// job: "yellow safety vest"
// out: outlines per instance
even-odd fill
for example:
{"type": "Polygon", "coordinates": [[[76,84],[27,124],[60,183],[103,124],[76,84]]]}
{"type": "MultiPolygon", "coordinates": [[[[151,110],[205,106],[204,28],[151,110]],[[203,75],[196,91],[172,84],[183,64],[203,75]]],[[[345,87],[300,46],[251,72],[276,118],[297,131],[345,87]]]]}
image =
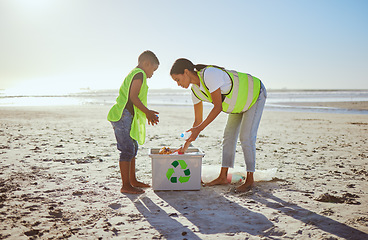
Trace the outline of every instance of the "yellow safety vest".
{"type": "MultiPolygon", "coordinates": [[[[241,113],[246,111],[252,107],[257,100],[259,95],[260,89],[260,81],[258,78],[254,77],[249,74],[239,72],[231,70],[220,69],[226,72],[229,76],[231,80],[232,86],[230,92],[226,94],[222,94],[223,101],[222,102],[222,111],[229,113],[241,113]]],[[[199,86],[192,84],[191,88],[193,93],[199,100],[213,103],[212,102],[211,94],[208,89],[204,82],[204,73],[206,69],[214,66],[208,66],[197,73],[201,84],[205,91],[200,90],[199,86]]]]}
{"type": "MultiPolygon", "coordinates": [[[[116,100],[116,103],[110,110],[107,117],[108,121],[114,122],[119,121],[122,115],[124,109],[128,101],[129,97],[129,92],[131,83],[133,78],[137,73],[142,72],[143,74],[143,81],[138,97],[145,106],[147,106],[147,100],[148,86],[146,80],[147,78],[145,72],[139,68],[134,68],[128,75],[124,80],[121,86],[119,91],[119,95],[116,100]]],[[[145,140],[146,132],[146,115],[139,109],[134,105],[134,115],[131,127],[130,136],[137,141],[140,145],[144,144],[145,140]]]]}

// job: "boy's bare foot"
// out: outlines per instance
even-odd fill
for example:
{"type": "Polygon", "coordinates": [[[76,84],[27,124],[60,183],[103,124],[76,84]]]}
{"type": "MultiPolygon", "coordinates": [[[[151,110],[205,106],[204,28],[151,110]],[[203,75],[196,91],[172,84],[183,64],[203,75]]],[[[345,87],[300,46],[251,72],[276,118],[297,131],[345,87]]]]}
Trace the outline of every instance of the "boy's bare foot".
{"type": "Polygon", "coordinates": [[[149,186],[151,185],[142,182],[136,181],[131,181],[131,185],[134,187],[147,188],[151,187],[149,186]]]}
{"type": "Polygon", "coordinates": [[[220,185],[227,185],[228,183],[226,176],[225,178],[221,178],[219,177],[214,180],[210,182],[205,184],[205,186],[209,186],[220,185]]]}
{"type": "Polygon", "coordinates": [[[253,182],[246,182],[240,186],[236,188],[236,193],[246,192],[252,189],[253,185],[253,182]]]}
{"type": "Polygon", "coordinates": [[[136,188],[131,186],[127,187],[125,187],[123,186],[120,191],[122,193],[137,194],[141,194],[145,192],[143,189],[136,188]]]}

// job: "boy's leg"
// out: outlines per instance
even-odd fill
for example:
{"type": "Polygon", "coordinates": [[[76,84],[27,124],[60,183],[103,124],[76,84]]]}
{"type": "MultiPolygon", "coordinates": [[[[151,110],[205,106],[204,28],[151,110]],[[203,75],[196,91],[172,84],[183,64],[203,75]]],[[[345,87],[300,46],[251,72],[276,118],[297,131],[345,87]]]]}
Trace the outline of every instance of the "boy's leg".
{"type": "Polygon", "coordinates": [[[131,160],[130,165],[130,182],[132,186],[137,187],[147,188],[151,186],[148,184],[142,183],[144,182],[140,182],[136,179],[135,162],[135,157],[131,160]]]}
{"type": "Polygon", "coordinates": [[[145,192],[144,191],[133,186],[130,181],[130,174],[131,160],[135,158],[138,148],[137,143],[130,136],[130,131],[132,120],[132,115],[125,109],[123,112],[121,119],[117,122],[112,122],[117,142],[117,147],[120,152],[119,164],[123,185],[121,189],[121,193],[133,193],[137,194],[145,192]]]}
{"type": "Polygon", "coordinates": [[[119,161],[119,164],[121,175],[123,185],[120,191],[122,192],[120,193],[128,193],[137,194],[144,193],[144,190],[137,188],[133,187],[130,181],[130,170],[131,162],[125,161],[119,161]]]}

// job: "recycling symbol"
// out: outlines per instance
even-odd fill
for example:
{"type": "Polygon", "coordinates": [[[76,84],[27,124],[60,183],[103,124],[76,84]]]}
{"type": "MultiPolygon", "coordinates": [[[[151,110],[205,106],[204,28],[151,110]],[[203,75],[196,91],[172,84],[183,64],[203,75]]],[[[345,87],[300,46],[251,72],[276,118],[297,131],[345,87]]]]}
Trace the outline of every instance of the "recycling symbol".
{"type": "Polygon", "coordinates": [[[171,168],[168,169],[166,175],[167,179],[172,183],[177,183],[178,181],[178,179],[180,183],[188,182],[190,178],[190,169],[187,169],[187,165],[185,161],[183,160],[176,160],[171,163],[171,164],[174,168],[171,168]],[[179,164],[181,168],[182,169],[186,169],[182,172],[184,172],[185,176],[180,176],[179,179],[177,177],[174,177],[172,176],[175,172],[174,167],[175,169],[179,164]]]}

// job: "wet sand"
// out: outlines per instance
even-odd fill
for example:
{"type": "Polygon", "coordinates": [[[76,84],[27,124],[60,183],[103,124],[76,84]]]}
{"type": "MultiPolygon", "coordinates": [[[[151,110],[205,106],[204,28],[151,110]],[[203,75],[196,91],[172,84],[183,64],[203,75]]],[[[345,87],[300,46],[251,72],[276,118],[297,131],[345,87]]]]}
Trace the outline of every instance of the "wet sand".
{"type": "Polygon", "coordinates": [[[319,107],[323,107],[334,108],[342,109],[361,110],[368,110],[368,102],[364,101],[359,102],[353,101],[351,102],[295,102],[281,103],[282,105],[297,106],[319,107]]]}

